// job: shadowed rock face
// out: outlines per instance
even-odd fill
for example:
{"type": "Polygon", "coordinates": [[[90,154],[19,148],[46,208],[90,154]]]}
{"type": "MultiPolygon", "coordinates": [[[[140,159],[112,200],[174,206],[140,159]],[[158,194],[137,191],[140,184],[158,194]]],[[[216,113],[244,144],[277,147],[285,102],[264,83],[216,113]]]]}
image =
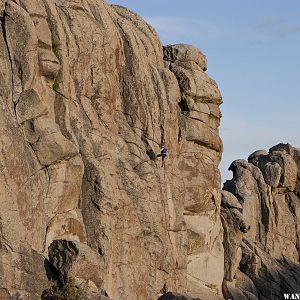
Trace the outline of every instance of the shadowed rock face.
{"type": "Polygon", "coordinates": [[[43,265],[44,257],[48,257],[48,247],[53,240],[65,239],[77,243],[79,251],[78,262],[71,272],[77,283],[105,290],[112,299],[155,299],[162,288],[198,296],[206,295],[206,299],[215,299],[221,288],[223,273],[222,227],[219,214],[221,198],[218,166],[222,151],[222,143],[218,134],[221,98],[216,83],[205,74],[207,60],[200,51],[189,45],[172,45],[163,48],[154,30],[137,15],[120,6],[111,6],[100,0],[69,1],[55,0],[0,0],[1,25],[0,44],[0,127],[1,133],[0,182],[0,294],[4,300],[17,295],[26,299],[40,299],[43,290],[50,286],[43,265]],[[160,160],[151,161],[147,153],[158,153],[162,143],[170,150],[162,168],[160,160]]]}
{"type": "Polygon", "coordinates": [[[288,144],[280,144],[271,148],[268,152],[263,150],[257,151],[249,156],[248,161],[242,160],[235,160],[230,167],[233,172],[233,179],[228,181],[224,185],[221,214],[224,228],[225,274],[225,279],[223,287],[225,298],[238,299],[248,299],[249,294],[254,299],[282,299],[284,293],[298,293],[300,289],[300,272],[299,261],[300,253],[299,249],[300,241],[300,193],[299,177],[300,171],[300,149],[295,148],[288,144]],[[242,233],[237,226],[241,219],[246,226],[248,232],[242,233]],[[239,218],[231,213],[239,209],[239,218]]]}

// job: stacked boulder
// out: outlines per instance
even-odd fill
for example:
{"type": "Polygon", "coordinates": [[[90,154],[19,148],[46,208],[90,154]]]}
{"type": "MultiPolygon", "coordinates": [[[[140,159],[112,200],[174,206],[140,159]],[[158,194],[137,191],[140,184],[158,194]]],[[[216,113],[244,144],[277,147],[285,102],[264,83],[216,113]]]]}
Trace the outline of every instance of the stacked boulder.
{"type": "Polygon", "coordinates": [[[269,152],[263,150],[257,151],[249,156],[248,161],[242,160],[237,160],[232,163],[229,169],[233,171],[233,178],[225,183],[223,189],[222,208],[221,212],[224,226],[225,274],[223,286],[223,292],[226,299],[282,299],[284,293],[297,293],[300,288],[300,268],[299,263],[300,247],[300,187],[299,183],[300,167],[300,149],[287,144],[278,144],[270,149],[269,152]],[[243,224],[241,229],[239,224],[243,224]]]}

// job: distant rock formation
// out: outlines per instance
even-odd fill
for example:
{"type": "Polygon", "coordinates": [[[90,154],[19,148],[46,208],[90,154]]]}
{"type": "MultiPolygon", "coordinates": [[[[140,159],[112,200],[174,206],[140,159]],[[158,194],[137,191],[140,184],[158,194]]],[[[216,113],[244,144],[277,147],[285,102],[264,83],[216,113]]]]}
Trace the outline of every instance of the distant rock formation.
{"type": "Polygon", "coordinates": [[[268,152],[263,150],[255,152],[249,156],[248,161],[242,160],[237,160],[232,163],[229,169],[233,171],[233,179],[226,181],[223,188],[221,213],[224,230],[225,272],[223,287],[225,299],[243,300],[250,299],[283,299],[283,294],[299,293],[300,289],[300,167],[300,149],[287,144],[280,144],[271,148],[268,152]]]}
{"type": "Polygon", "coordinates": [[[0,181],[0,298],[4,300],[14,297],[18,299],[40,299],[42,293],[51,287],[47,268],[56,268],[55,272],[62,272],[59,255],[54,259],[47,250],[53,241],[66,240],[66,244],[54,244],[57,249],[74,249],[73,242],[78,250],[75,264],[65,266],[64,274],[71,274],[77,287],[89,287],[92,292],[105,290],[111,299],[157,299],[161,290],[188,293],[194,297],[203,295],[206,300],[220,297],[224,271],[223,231],[219,212],[221,200],[219,164],[222,152],[222,143],[218,132],[221,114],[219,109],[222,99],[216,83],[206,75],[207,64],[205,56],[197,49],[188,45],[162,46],[155,31],[136,14],[120,6],[111,6],[100,0],[0,0],[0,128],[1,132],[0,181]],[[153,153],[158,154],[162,143],[168,148],[169,154],[162,168],[160,159],[153,161],[153,153]]]}

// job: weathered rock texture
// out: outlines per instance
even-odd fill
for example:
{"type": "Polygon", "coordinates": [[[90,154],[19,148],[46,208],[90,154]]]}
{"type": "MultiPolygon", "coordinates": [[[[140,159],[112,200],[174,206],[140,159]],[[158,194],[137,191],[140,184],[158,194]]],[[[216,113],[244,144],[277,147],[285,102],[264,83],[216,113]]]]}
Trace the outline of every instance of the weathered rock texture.
{"type": "MultiPolygon", "coordinates": [[[[220,113],[221,96],[216,83],[205,74],[206,58],[199,50],[187,45],[162,46],[154,30],[137,15],[120,6],[111,6],[101,0],[1,0],[0,69],[0,150],[0,299],[7,299],[11,296],[23,299],[40,299],[41,293],[50,286],[44,266],[44,258],[48,259],[48,247],[53,240],[65,239],[76,243],[79,251],[74,268],[70,270],[76,281],[97,290],[105,290],[112,299],[156,299],[162,288],[198,296],[205,294],[205,299],[216,299],[220,293],[223,277],[223,263],[222,227],[219,214],[221,198],[218,166],[222,151],[222,145],[218,132],[220,113]],[[147,153],[158,152],[163,142],[170,151],[163,167],[150,160],[147,153]]],[[[292,165],[292,160],[283,156],[277,159],[280,166],[287,159],[292,165]]],[[[292,186],[295,181],[286,177],[285,186],[292,186]]]]}
{"type": "Polygon", "coordinates": [[[300,187],[300,149],[287,144],[280,144],[271,148],[268,152],[263,150],[257,151],[249,156],[248,161],[242,160],[237,160],[233,162],[229,169],[233,171],[233,179],[225,182],[222,197],[222,207],[221,212],[224,229],[225,272],[223,290],[226,299],[283,299],[283,294],[299,293],[300,287],[300,187]]]}

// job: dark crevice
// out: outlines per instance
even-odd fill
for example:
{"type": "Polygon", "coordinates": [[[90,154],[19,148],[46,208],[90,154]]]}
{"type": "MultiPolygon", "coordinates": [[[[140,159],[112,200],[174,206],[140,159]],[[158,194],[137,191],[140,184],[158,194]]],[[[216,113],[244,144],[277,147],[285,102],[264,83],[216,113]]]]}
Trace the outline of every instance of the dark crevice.
{"type": "MultiPolygon", "coordinates": [[[[263,229],[265,233],[265,235],[267,235],[269,231],[270,213],[269,208],[267,204],[267,200],[259,191],[259,198],[261,209],[262,216],[261,217],[262,224],[264,228],[263,229]]],[[[260,191],[260,188],[259,189],[260,191]]]]}
{"type": "Polygon", "coordinates": [[[181,110],[181,112],[186,112],[190,111],[187,103],[186,99],[181,99],[181,100],[178,104],[181,110]]]}
{"type": "MultiPolygon", "coordinates": [[[[12,76],[11,79],[12,88],[11,95],[12,103],[14,103],[14,77],[13,66],[13,62],[8,43],[5,22],[8,15],[6,11],[7,7],[7,2],[5,2],[5,6],[3,12],[3,16],[0,16],[1,25],[3,36],[7,51],[9,60],[10,61],[11,75],[12,76]]],[[[14,112],[16,116],[16,105],[14,104],[14,112]]]]}
{"type": "Polygon", "coordinates": [[[279,220],[279,208],[277,203],[275,199],[273,202],[274,214],[275,222],[276,226],[278,226],[279,220]]]}
{"type": "Polygon", "coordinates": [[[178,142],[181,141],[182,138],[182,134],[180,126],[178,126],[178,134],[177,138],[178,142]]]}
{"type": "Polygon", "coordinates": [[[296,247],[298,255],[298,259],[300,260],[300,246],[299,248],[300,240],[300,236],[298,228],[297,219],[297,204],[298,198],[294,203],[293,194],[287,194],[286,198],[288,205],[289,211],[290,211],[292,215],[294,220],[296,237],[297,237],[296,243],[296,247]]]}
{"type": "Polygon", "coordinates": [[[165,143],[165,139],[164,136],[165,138],[164,126],[163,125],[159,126],[161,127],[161,143],[162,145],[165,143]]]}
{"type": "MultiPolygon", "coordinates": [[[[181,87],[178,79],[175,73],[172,68],[172,62],[174,63],[176,59],[175,59],[177,55],[177,49],[175,49],[175,54],[172,48],[168,46],[163,46],[163,50],[164,56],[163,58],[165,62],[166,61],[170,62],[168,66],[168,69],[173,73],[176,78],[177,83],[180,90],[181,95],[181,99],[178,105],[182,114],[189,112],[189,109],[188,104],[185,98],[181,87]]],[[[178,142],[180,142],[182,138],[183,134],[182,133],[182,128],[180,122],[180,118],[178,118],[178,134],[177,138],[178,142]]]]}
{"type": "MultiPolygon", "coordinates": [[[[153,72],[152,77],[152,79],[155,84],[154,87],[154,91],[157,98],[158,102],[160,117],[161,138],[161,139],[160,143],[163,144],[165,143],[165,129],[164,131],[165,123],[165,118],[164,107],[163,102],[160,95],[161,95],[161,91],[159,90],[160,86],[156,76],[155,76],[153,72]]],[[[151,120],[153,120],[152,115],[151,111],[149,111],[151,118],[151,120]]],[[[152,122],[152,129],[153,127],[153,121],[152,122]]],[[[153,135],[154,137],[154,132],[153,135]]]]}
{"type": "Polygon", "coordinates": [[[58,280],[59,276],[58,270],[47,260],[49,259],[45,259],[44,262],[44,266],[46,273],[46,275],[49,281],[54,282],[52,281],[58,280]]]}

